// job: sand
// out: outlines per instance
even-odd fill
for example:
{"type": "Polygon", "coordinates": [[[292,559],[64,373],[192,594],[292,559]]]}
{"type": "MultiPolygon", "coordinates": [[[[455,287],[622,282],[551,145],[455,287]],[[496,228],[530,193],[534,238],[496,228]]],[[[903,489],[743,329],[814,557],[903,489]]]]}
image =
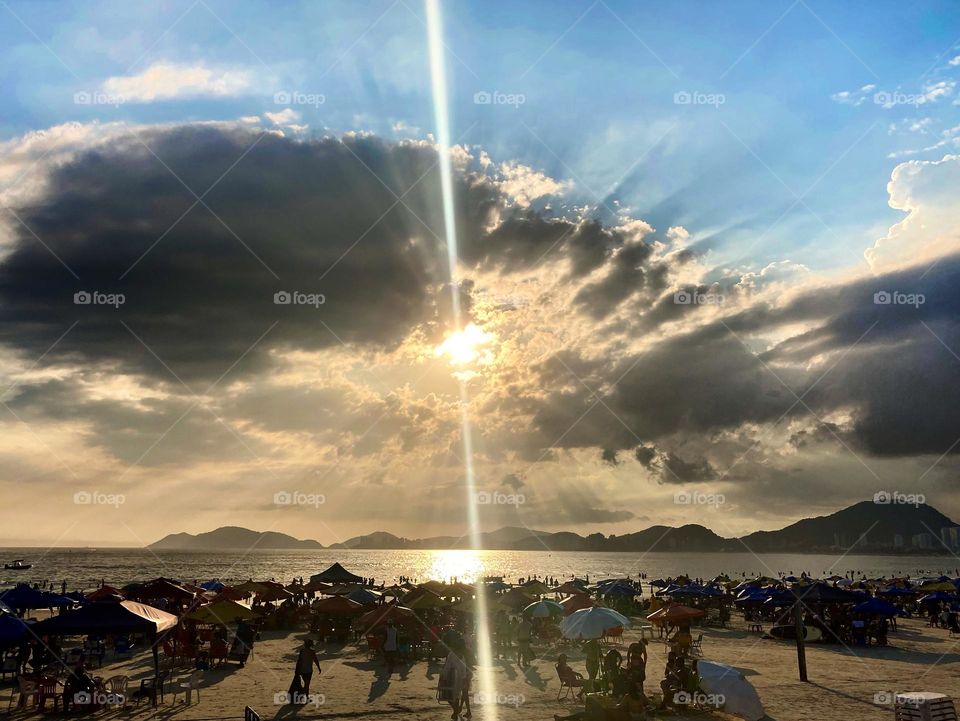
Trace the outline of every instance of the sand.
{"type": "MultiPolygon", "coordinates": [[[[861,721],[893,718],[892,706],[884,704],[883,693],[923,690],[945,693],[960,700],[960,639],[950,639],[945,629],[930,628],[922,620],[903,620],[886,648],[858,648],[855,653],[838,645],[811,644],[806,648],[810,683],[798,682],[795,646],[787,642],[761,639],[736,618],[731,629],[705,629],[703,644],[704,657],[739,667],[758,691],[769,717],[775,721],[824,720],[861,721]]],[[[421,661],[401,668],[388,678],[381,660],[370,661],[365,650],[353,644],[320,646],[322,675],[313,679],[311,702],[299,708],[276,703],[275,694],[287,691],[296,651],[307,632],[264,632],[245,668],[232,664],[207,672],[199,699],[186,706],[181,692],[174,703],[171,683],[164,703],[153,710],[148,702],[97,712],[97,718],[143,718],[212,719],[241,718],[247,704],[265,719],[374,718],[386,721],[415,718],[441,721],[450,718],[450,708],[435,701],[438,666],[421,661]]],[[[563,715],[579,708],[574,702],[557,702],[556,648],[536,645],[534,666],[524,672],[508,660],[498,661],[494,669],[499,704],[493,709],[479,704],[473,709],[476,720],[497,718],[515,721],[551,721],[555,713],[563,715]]],[[[130,661],[107,662],[93,673],[105,677],[121,672],[139,678],[152,673],[149,656],[143,653],[130,661]]],[[[658,690],[665,659],[663,643],[652,641],[649,646],[647,693],[658,690]]],[[[723,713],[653,714],[651,718],[678,719],[733,719],[723,713]]],[[[0,691],[0,713],[5,712],[13,685],[6,681],[0,691]]],[[[583,655],[576,650],[567,652],[574,669],[583,671],[583,655]]],[[[637,632],[627,630],[625,644],[637,637],[637,632]]],[[[36,711],[16,713],[15,717],[38,716],[36,711]]]]}

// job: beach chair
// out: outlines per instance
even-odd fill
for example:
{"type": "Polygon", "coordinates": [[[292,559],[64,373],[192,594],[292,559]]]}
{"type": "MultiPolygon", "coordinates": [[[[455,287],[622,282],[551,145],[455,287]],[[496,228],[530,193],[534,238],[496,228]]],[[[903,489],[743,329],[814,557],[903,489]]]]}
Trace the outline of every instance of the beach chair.
{"type": "Polygon", "coordinates": [[[619,626],[604,630],[603,639],[602,639],[605,643],[619,646],[622,645],[622,638],[624,630],[622,626],[619,626]]]}
{"type": "Polygon", "coordinates": [[[137,707],[142,699],[150,699],[152,706],[156,706],[158,693],[162,704],[164,700],[164,687],[169,672],[161,672],[157,677],[142,679],[138,690],[133,694],[137,707]]]}
{"type": "Polygon", "coordinates": [[[39,683],[19,675],[18,680],[18,686],[16,690],[16,694],[12,692],[9,700],[7,712],[9,716],[15,696],[18,699],[17,708],[25,708],[30,697],[33,697],[35,703],[38,701],[39,693],[39,683]]]}
{"type": "Polygon", "coordinates": [[[133,653],[130,641],[125,638],[121,637],[114,640],[113,653],[115,659],[122,658],[131,658],[133,653]]]}
{"type": "Polygon", "coordinates": [[[692,641],[691,646],[691,652],[701,656],[703,655],[702,646],[703,634],[702,632],[698,634],[697,638],[692,641]]]}
{"type": "Polygon", "coordinates": [[[6,655],[0,663],[0,680],[4,679],[7,676],[16,676],[19,670],[19,661],[17,655],[6,655]]]}
{"type": "Polygon", "coordinates": [[[583,689],[583,682],[582,677],[575,676],[571,676],[566,677],[560,673],[560,668],[557,664],[555,667],[560,683],[560,687],[557,696],[557,701],[568,700],[571,694],[575,689],[579,694],[583,689]]]}

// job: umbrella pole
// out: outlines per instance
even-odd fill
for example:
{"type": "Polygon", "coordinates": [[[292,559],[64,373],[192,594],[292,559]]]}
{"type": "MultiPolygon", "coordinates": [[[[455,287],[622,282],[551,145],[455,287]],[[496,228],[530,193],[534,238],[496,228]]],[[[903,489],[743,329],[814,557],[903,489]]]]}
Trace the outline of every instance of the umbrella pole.
{"type": "Polygon", "coordinates": [[[805,652],[804,628],[802,614],[801,605],[798,600],[794,605],[795,632],[798,662],[799,677],[802,682],[808,682],[805,652]]]}

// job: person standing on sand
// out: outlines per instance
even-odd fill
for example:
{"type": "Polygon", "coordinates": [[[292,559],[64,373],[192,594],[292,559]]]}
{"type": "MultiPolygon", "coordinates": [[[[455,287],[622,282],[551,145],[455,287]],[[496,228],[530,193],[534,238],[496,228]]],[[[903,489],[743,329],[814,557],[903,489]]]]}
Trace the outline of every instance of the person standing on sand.
{"type": "Polygon", "coordinates": [[[288,692],[290,703],[299,703],[306,704],[310,691],[309,689],[314,666],[318,673],[322,673],[316,653],[313,648],[313,640],[307,639],[300,650],[296,662],[294,678],[288,692]]]}
{"type": "Polygon", "coordinates": [[[521,668],[525,668],[529,667],[532,656],[530,645],[532,633],[532,627],[530,621],[525,618],[521,618],[517,630],[517,637],[518,651],[517,656],[518,664],[521,668]]]}
{"type": "Polygon", "coordinates": [[[393,619],[389,619],[385,628],[385,635],[383,647],[385,662],[387,667],[388,675],[393,673],[398,649],[398,631],[394,623],[393,619]]]}

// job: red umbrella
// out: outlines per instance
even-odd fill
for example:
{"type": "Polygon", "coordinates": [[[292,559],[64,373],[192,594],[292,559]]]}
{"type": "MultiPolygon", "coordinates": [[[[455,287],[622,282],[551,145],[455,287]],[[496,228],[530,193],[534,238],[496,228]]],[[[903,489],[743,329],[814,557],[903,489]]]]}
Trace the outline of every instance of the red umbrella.
{"type": "Polygon", "coordinates": [[[313,602],[310,609],[329,615],[358,615],[363,613],[364,609],[363,605],[347,598],[339,596],[332,597],[318,600],[313,602]]]}
{"type": "Polygon", "coordinates": [[[647,620],[658,623],[663,623],[674,624],[704,616],[706,612],[704,610],[681,605],[672,605],[660,609],[648,615],[647,620]]]}
{"type": "Polygon", "coordinates": [[[564,609],[564,615],[568,616],[578,610],[593,607],[595,604],[591,598],[587,595],[582,593],[576,593],[559,602],[564,609]]]}

